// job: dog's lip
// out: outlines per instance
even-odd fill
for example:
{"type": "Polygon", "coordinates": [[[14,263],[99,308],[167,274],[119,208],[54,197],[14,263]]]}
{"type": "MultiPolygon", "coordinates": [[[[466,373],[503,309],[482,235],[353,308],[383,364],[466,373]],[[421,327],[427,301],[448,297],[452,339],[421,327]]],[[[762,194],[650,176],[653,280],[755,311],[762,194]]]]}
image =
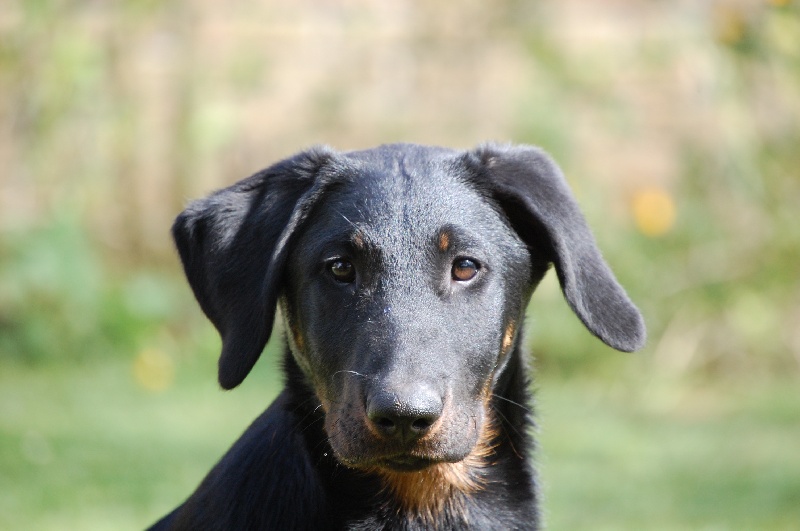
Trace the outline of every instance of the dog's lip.
{"type": "Polygon", "coordinates": [[[432,452],[428,449],[419,448],[389,449],[382,451],[374,452],[365,452],[354,455],[335,452],[340,463],[352,468],[366,470],[372,470],[381,469],[399,472],[409,472],[418,471],[436,465],[444,463],[457,463],[466,457],[469,453],[432,452]]]}
{"type": "Polygon", "coordinates": [[[350,460],[339,456],[340,461],[348,466],[356,469],[369,470],[382,470],[401,472],[408,472],[419,471],[444,461],[436,457],[417,455],[405,452],[396,454],[377,456],[355,460],[350,460]]]}
{"type": "Polygon", "coordinates": [[[437,463],[437,460],[425,457],[421,457],[408,454],[402,454],[382,459],[377,463],[377,467],[402,472],[409,472],[422,470],[437,463]]]}

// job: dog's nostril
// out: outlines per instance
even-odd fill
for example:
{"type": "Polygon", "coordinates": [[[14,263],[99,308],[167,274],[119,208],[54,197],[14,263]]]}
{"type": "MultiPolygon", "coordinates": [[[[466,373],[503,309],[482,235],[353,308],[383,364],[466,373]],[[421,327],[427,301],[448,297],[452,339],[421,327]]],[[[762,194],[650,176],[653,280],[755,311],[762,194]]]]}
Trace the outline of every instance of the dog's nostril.
{"type": "Polygon", "coordinates": [[[387,417],[378,417],[372,420],[376,425],[382,429],[387,431],[393,429],[395,425],[394,421],[387,417]]]}
{"type": "Polygon", "coordinates": [[[399,437],[405,439],[409,438],[414,439],[423,436],[431,427],[439,416],[426,416],[395,414],[368,415],[371,422],[383,435],[393,437],[399,437]]]}
{"type": "Polygon", "coordinates": [[[427,430],[433,423],[431,420],[424,418],[420,418],[413,421],[411,425],[412,429],[419,431],[427,430]]]}

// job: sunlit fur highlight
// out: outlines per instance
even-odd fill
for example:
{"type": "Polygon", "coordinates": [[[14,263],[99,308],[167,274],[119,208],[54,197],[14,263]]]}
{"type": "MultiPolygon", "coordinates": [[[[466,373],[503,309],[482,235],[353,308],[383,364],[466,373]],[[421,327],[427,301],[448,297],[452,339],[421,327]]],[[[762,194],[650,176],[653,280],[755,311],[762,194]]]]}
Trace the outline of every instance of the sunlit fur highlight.
{"type": "Polygon", "coordinates": [[[516,325],[515,321],[511,320],[506,327],[501,346],[501,352],[504,357],[513,345],[513,340],[516,329],[516,325]]]}
{"type": "Polygon", "coordinates": [[[353,234],[351,239],[352,243],[356,249],[361,250],[365,249],[366,245],[363,233],[359,231],[353,234]]]}

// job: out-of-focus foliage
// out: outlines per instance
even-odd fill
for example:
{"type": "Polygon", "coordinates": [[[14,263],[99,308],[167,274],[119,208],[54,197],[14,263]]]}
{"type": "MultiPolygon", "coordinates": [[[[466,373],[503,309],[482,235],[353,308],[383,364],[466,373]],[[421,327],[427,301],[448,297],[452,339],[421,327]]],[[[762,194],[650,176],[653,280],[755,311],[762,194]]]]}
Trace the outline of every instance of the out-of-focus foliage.
{"type": "MultiPolygon", "coordinates": [[[[36,360],[129,351],[108,346],[145,343],[163,327],[174,328],[186,301],[166,228],[185,200],[236,180],[293,151],[321,141],[346,150],[391,141],[414,141],[468,147],[487,139],[539,144],[552,152],[564,167],[614,269],[646,314],[651,336],[649,353],[658,371],[796,372],[800,363],[799,225],[796,221],[800,194],[800,18],[793,2],[509,2],[451,4],[413,1],[324,3],[92,2],[13,2],[0,14],[1,178],[0,315],[2,358],[36,360]]],[[[585,355],[599,348],[568,313],[553,285],[545,285],[532,314],[533,346],[543,365],[570,370],[575,364],[617,367],[622,359],[585,355]]]]}
{"type": "Polygon", "coordinates": [[[152,271],[143,273],[132,271],[120,278],[114,278],[103,262],[98,250],[89,241],[84,228],[78,226],[74,220],[61,219],[45,226],[6,235],[1,251],[3,258],[0,269],[2,313],[0,344],[4,357],[14,360],[45,363],[61,360],[84,361],[109,355],[131,355],[141,338],[155,335],[178,311],[179,292],[172,277],[152,271]]]}
{"type": "MultiPolygon", "coordinates": [[[[659,371],[735,372],[740,374],[797,372],[800,361],[798,326],[800,319],[800,227],[796,221],[800,196],[800,136],[800,23],[797,6],[772,4],[715,3],[708,11],[683,5],[665,22],[664,33],[641,34],[617,48],[624,58],[603,55],[605,51],[587,52],[588,64],[569,60],[561,67],[562,107],[593,97],[588,113],[607,115],[590,134],[607,138],[599,142],[606,151],[587,155],[572,150],[566,164],[580,166],[569,173],[590,176],[595,165],[608,175],[604,183],[596,180],[577,181],[578,192],[596,225],[606,254],[647,315],[651,338],[649,351],[659,371]],[[610,182],[626,193],[626,205],[607,190],[610,182]]],[[[543,314],[541,325],[547,352],[555,353],[568,337],[565,312],[551,319],[543,314]]],[[[583,365],[584,341],[575,338],[573,351],[583,365]]],[[[567,137],[574,120],[566,120],[559,137],[567,137]]]]}
{"type": "Polygon", "coordinates": [[[236,394],[213,394],[213,367],[220,341],[192,298],[169,240],[168,227],[187,200],[221,187],[307,146],[322,142],[344,150],[403,140],[467,148],[489,139],[542,145],[560,162],[615,273],[645,314],[651,341],[642,354],[616,354],[588,334],[562,301],[555,275],[549,275],[535,295],[526,332],[539,370],[538,382],[569,375],[539,394],[545,437],[543,470],[554,528],[721,528],[785,529],[797,520],[797,385],[800,357],[800,6],[791,0],[561,1],[317,0],[152,1],[6,0],[0,14],[0,528],[78,528],[141,527],[178,502],[277,388],[276,342],[236,394]],[[563,426],[552,417],[566,411],[563,426]]]}

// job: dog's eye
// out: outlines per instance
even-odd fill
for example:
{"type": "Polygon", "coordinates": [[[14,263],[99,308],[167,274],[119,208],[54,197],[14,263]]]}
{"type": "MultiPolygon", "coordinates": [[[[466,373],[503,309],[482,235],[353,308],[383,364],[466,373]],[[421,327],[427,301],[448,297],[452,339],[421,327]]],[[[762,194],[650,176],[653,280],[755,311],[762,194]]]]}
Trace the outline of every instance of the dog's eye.
{"type": "Polygon", "coordinates": [[[468,281],[474,278],[478,274],[479,266],[474,260],[466,258],[459,258],[454,261],[452,266],[451,273],[453,280],[460,281],[468,281]]]}
{"type": "Polygon", "coordinates": [[[342,283],[352,283],[355,279],[355,268],[351,262],[344,260],[334,260],[329,265],[329,269],[335,280],[342,283]]]}

